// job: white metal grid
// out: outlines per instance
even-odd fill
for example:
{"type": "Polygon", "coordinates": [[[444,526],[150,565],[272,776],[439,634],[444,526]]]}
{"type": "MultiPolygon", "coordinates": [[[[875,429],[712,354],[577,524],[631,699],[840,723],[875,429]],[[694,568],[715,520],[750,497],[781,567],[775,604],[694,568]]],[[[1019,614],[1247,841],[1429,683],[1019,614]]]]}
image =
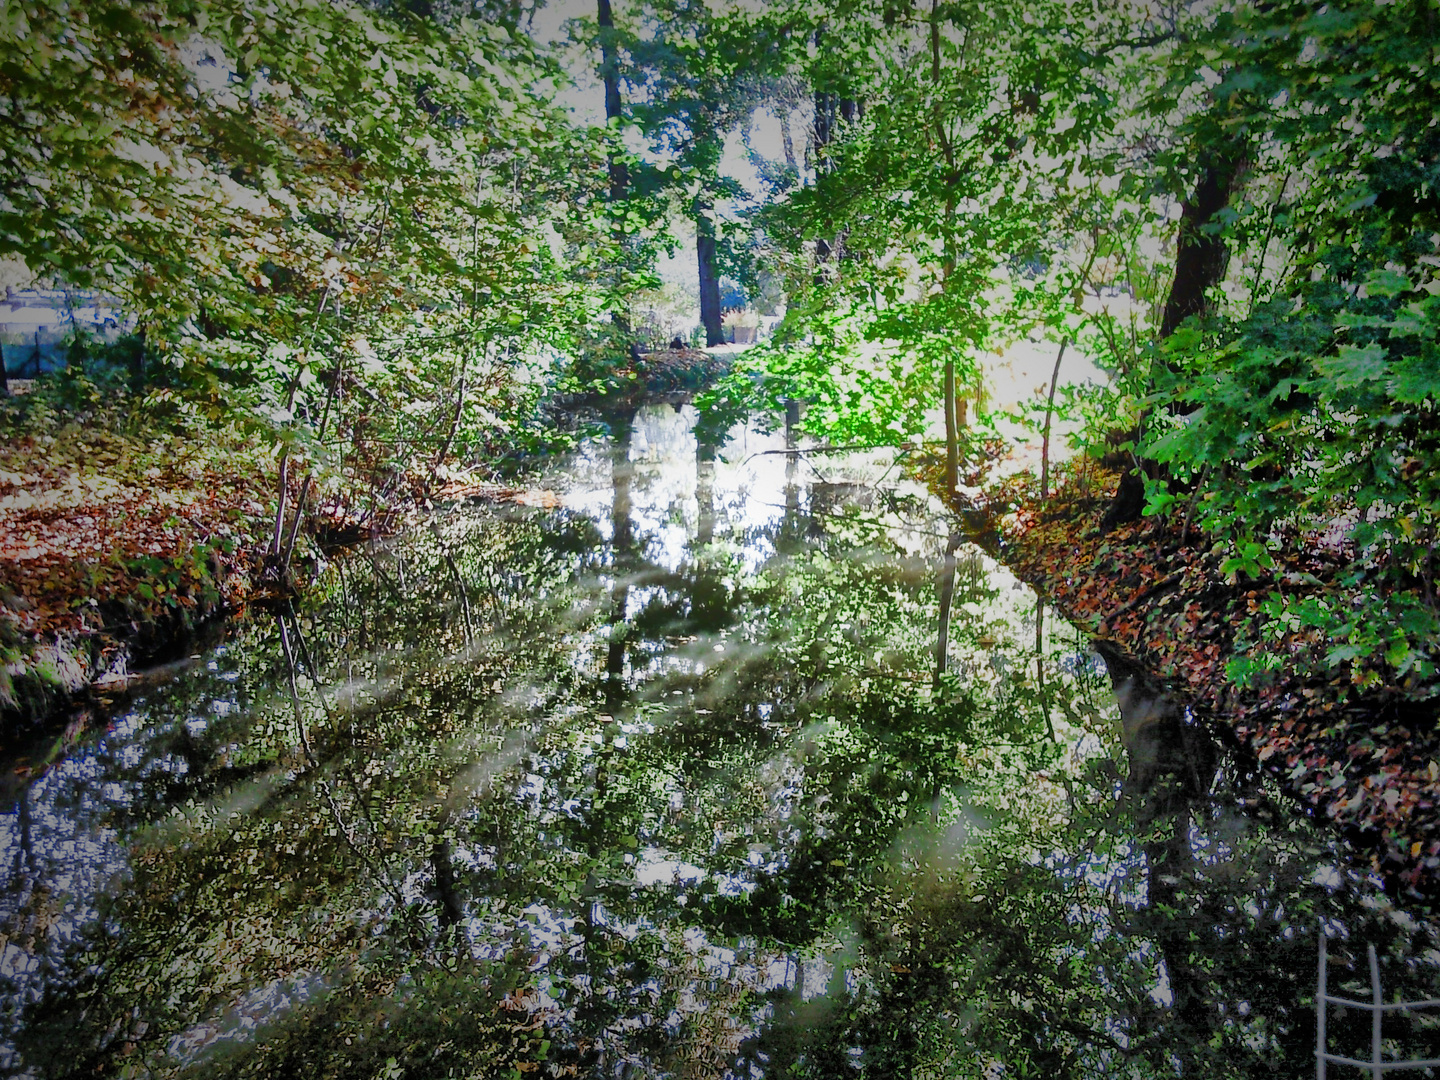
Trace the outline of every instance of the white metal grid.
{"type": "Polygon", "coordinates": [[[1371,980],[1372,1000],[1368,1002],[1328,994],[1327,985],[1327,937],[1322,927],[1319,937],[1319,962],[1316,1013],[1317,1033],[1316,1038],[1317,1080],[1326,1080],[1327,1064],[1332,1063],[1353,1066],[1370,1071],[1372,1080],[1380,1080],[1388,1070],[1440,1067],[1440,1059],[1383,1060],[1381,1048],[1382,1039],[1381,1028],[1383,1014],[1387,1011],[1440,1007],[1440,999],[1387,1003],[1383,1001],[1376,950],[1373,944],[1367,946],[1371,980]],[[1329,1005],[1339,1005],[1369,1011],[1372,1018],[1371,1058],[1367,1061],[1329,1053],[1326,1044],[1326,1022],[1329,1005]]]}

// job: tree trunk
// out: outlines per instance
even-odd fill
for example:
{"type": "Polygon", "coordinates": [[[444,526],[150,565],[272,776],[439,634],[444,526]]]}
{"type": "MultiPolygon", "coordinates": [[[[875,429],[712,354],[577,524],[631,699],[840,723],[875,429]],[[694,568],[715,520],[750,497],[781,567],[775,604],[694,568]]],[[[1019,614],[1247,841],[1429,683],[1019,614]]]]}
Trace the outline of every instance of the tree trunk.
{"type": "Polygon", "coordinates": [[[696,245],[699,280],[701,322],[705,329],[707,348],[723,343],[723,334],[718,275],[716,265],[716,239],[714,233],[714,225],[709,206],[701,206],[696,217],[697,240],[696,245]]]}
{"type": "Polygon", "coordinates": [[[798,164],[795,156],[793,140],[789,122],[788,106],[781,110],[779,120],[783,151],[787,167],[798,176],[799,172],[798,164]]]}
{"type": "MultiPolygon", "coordinates": [[[[812,129],[813,163],[817,176],[832,170],[833,164],[830,147],[835,139],[840,122],[853,123],[863,115],[863,108],[859,103],[831,92],[816,90],[813,95],[813,122],[812,129]]],[[[843,257],[844,231],[833,233],[831,220],[827,217],[823,224],[823,234],[816,241],[816,263],[825,263],[833,256],[838,260],[843,257]]],[[[814,40],[817,51],[823,47],[824,26],[815,31],[814,40]]],[[[824,275],[818,273],[814,279],[817,287],[823,284],[824,275]]]]}
{"type": "MultiPolygon", "coordinates": [[[[943,401],[946,448],[946,492],[953,498],[958,491],[959,445],[959,431],[955,361],[953,353],[947,350],[943,371],[943,401]]],[[[956,204],[952,189],[947,192],[944,210],[945,227],[941,285],[942,294],[948,291],[955,264],[953,229],[956,204]]],[[[929,40],[931,56],[931,81],[937,93],[941,85],[940,19],[939,0],[932,0],[929,22],[929,40]]],[[[935,137],[942,151],[948,175],[955,175],[956,156],[944,119],[938,97],[932,118],[935,137]]]]}
{"type": "MultiPolygon", "coordinates": [[[[1202,227],[1213,224],[1217,215],[1227,207],[1241,175],[1244,158],[1243,147],[1233,145],[1228,152],[1209,155],[1191,197],[1183,202],[1177,244],[1175,269],[1156,340],[1164,341],[1190,316],[1205,314],[1211,308],[1206,293],[1222,281],[1228,265],[1228,249],[1222,236],[1202,231],[1202,227]]],[[[1154,469],[1154,463],[1137,461],[1136,467],[1124,473],[1100,526],[1102,533],[1140,519],[1145,506],[1144,477],[1146,468],[1154,469]]],[[[1143,433],[1144,414],[1139,423],[1143,433]]]]}
{"type": "MultiPolygon", "coordinates": [[[[828,147],[832,136],[835,96],[818,90],[814,95],[813,143],[814,149],[814,165],[817,173],[827,171],[826,164],[828,160],[828,147]]],[[[820,34],[817,30],[817,41],[820,34]]]]}
{"type": "Polygon", "coordinates": [[[1206,293],[1222,280],[1228,265],[1228,249],[1222,236],[1202,231],[1202,227],[1211,224],[1218,213],[1227,207],[1239,171],[1237,160],[1227,157],[1210,158],[1207,162],[1192,197],[1183,202],[1177,242],[1176,265],[1158,336],[1161,341],[1167,338],[1190,316],[1205,314],[1210,309],[1206,293]]]}
{"type": "MultiPolygon", "coordinates": [[[[814,166],[817,173],[825,171],[822,164],[827,155],[826,148],[831,140],[835,105],[834,95],[817,89],[813,95],[812,145],[814,153],[814,166]]],[[[822,52],[825,29],[823,24],[815,30],[813,41],[817,53],[822,52]]]]}
{"type": "Polygon", "coordinates": [[[946,448],[946,492],[953,497],[958,489],[959,452],[958,448],[959,434],[956,405],[956,374],[953,354],[947,354],[944,364],[943,375],[943,400],[946,448]]]}
{"type": "MultiPolygon", "coordinates": [[[[600,72],[604,88],[604,99],[607,122],[614,124],[622,118],[622,107],[617,54],[614,43],[614,25],[612,8],[610,0],[598,0],[597,19],[602,62],[600,72]]],[[[612,154],[609,161],[610,197],[612,201],[619,201],[625,198],[629,184],[628,169],[623,159],[612,154]]]]}
{"type": "MultiPolygon", "coordinates": [[[[603,83],[605,112],[608,125],[618,127],[623,115],[612,6],[610,0],[597,0],[597,23],[601,57],[600,75],[603,83]]],[[[618,204],[627,197],[630,180],[626,163],[618,153],[612,153],[608,158],[609,197],[611,204],[618,204]]],[[[616,310],[611,315],[612,322],[621,337],[628,337],[632,330],[626,311],[616,310]]],[[[618,249],[623,251],[625,246],[625,230],[622,218],[617,217],[613,229],[613,237],[618,249]]]]}
{"type": "Polygon", "coordinates": [[[1067,336],[1062,341],[1052,373],[1045,412],[1042,443],[1041,499],[1048,498],[1049,453],[1053,405],[1062,361],[1069,340],[1067,336]]]}
{"type": "Polygon", "coordinates": [[[146,371],[146,351],[148,339],[148,327],[142,320],[136,331],[131,360],[132,385],[137,392],[143,391],[145,385],[146,371]]]}
{"type": "Polygon", "coordinates": [[[942,679],[948,668],[948,645],[957,563],[956,552],[963,539],[963,534],[955,533],[948,539],[940,574],[939,593],[939,613],[934,675],[932,682],[932,693],[940,690],[942,679]]]}
{"type": "Polygon", "coordinates": [[[829,147],[834,141],[839,122],[854,123],[863,116],[863,106],[857,101],[822,91],[815,91],[814,98],[813,144],[815,153],[814,161],[817,172],[827,171],[830,159],[829,147]]]}
{"type": "Polygon", "coordinates": [[[697,476],[696,489],[698,513],[696,535],[696,548],[706,547],[713,541],[715,518],[714,483],[716,450],[714,445],[697,439],[696,448],[696,470],[697,476]]]}
{"type": "Polygon", "coordinates": [[[634,468],[629,456],[632,443],[635,414],[633,410],[612,420],[613,440],[611,448],[612,494],[611,517],[612,533],[611,542],[614,580],[611,590],[604,692],[606,709],[612,716],[618,712],[626,697],[624,674],[629,632],[627,620],[631,578],[635,571],[637,553],[635,548],[631,493],[634,468]]]}

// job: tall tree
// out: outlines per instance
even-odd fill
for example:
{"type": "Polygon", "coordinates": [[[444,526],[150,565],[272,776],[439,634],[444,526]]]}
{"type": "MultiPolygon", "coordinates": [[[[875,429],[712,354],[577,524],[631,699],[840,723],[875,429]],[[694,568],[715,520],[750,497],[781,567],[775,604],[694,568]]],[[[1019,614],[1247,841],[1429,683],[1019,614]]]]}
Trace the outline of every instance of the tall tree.
{"type": "MultiPolygon", "coordinates": [[[[611,0],[597,0],[597,22],[602,62],[600,70],[604,92],[604,103],[607,126],[617,129],[624,117],[620,85],[619,59],[611,0]]],[[[612,153],[609,162],[610,196],[612,202],[618,203],[625,198],[629,184],[628,168],[621,154],[612,153]]]]}
{"type": "Polygon", "coordinates": [[[737,130],[755,104],[772,55],[763,22],[746,18],[740,11],[714,13],[698,0],[656,0],[651,7],[651,34],[636,45],[636,55],[649,89],[650,101],[634,106],[634,114],[662,152],[673,158],[665,177],[695,229],[701,316],[708,346],[721,344],[723,336],[719,279],[725,241],[717,214],[722,201],[744,197],[744,188],[720,173],[726,135],[737,130]]]}
{"type": "MultiPolygon", "coordinates": [[[[624,117],[620,86],[619,54],[611,0],[597,0],[597,25],[601,58],[600,71],[604,94],[604,105],[609,139],[618,141],[624,117]]],[[[609,188],[613,238],[617,255],[625,249],[626,227],[622,209],[630,184],[629,169],[619,148],[612,148],[608,162],[609,188]]],[[[628,313],[618,308],[612,314],[612,322],[621,335],[629,337],[631,328],[628,313]]]]}

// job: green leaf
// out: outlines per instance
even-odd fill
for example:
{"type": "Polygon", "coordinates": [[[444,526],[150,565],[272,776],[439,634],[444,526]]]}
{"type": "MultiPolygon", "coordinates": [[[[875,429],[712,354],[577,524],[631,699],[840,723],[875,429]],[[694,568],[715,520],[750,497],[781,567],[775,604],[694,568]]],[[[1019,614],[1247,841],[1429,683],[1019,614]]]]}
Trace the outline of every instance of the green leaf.
{"type": "Polygon", "coordinates": [[[1368,382],[1380,380],[1386,376],[1388,353],[1382,345],[1371,344],[1363,347],[1340,345],[1335,356],[1318,358],[1314,364],[1318,371],[1332,381],[1337,389],[1349,389],[1362,386],[1368,382]]]}
{"type": "Polygon", "coordinates": [[[1411,291],[1414,287],[1410,279],[1402,273],[1388,269],[1382,269],[1374,272],[1368,276],[1365,282],[1365,288],[1369,296],[1385,298],[1411,291]]]}
{"type": "Polygon", "coordinates": [[[1409,643],[1404,637],[1398,637],[1391,640],[1385,651],[1385,661],[1393,667],[1399,668],[1412,652],[1409,643]]]}
{"type": "Polygon", "coordinates": [[[1440,399],[1440,354],[1432,347],[1421,355],[1402,358],[1393,365],[1389,389],[1390,397],[1397,402],[1407,404],[1418,404],[1428,399],[1440,399]]]}

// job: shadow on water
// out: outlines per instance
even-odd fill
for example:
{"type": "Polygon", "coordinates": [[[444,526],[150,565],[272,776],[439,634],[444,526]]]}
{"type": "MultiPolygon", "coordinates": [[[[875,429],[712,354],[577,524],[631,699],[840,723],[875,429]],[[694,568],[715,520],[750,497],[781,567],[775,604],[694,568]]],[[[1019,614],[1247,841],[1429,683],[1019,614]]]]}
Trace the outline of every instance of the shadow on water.
{"type": "MultiPolygon", "coordinates": [[[[737,429],[722,448],[695,442],[692,411],[661,406],[611,418],[611,431],[554,470],[558,509],[460,508],[340,564],[313,603],[240,628],[198,666],[56,761],[7,774],[0,909],[0,1061],[8,1074],[37,1076],[1122,1077],[1311,1075],[1317,928],[1331,934],[1332,987],[1363,976],[1364,944],[1379,944],[1394,993],[1432,997],[1438,955],[1429,921],[1391,907],[1310,822],[1282,813],[1258,780],[1226,766],[1120,657],[1099,658],[1066,628],[1040,628],[1034,596],[976,550],[954,554],[926,499],[881,462],[805,457],[782,436],[737,429]],[[947,669],[936,679],[937,571],[953,573],[947,669]]],[[[1369,1018],[1333,1015],[1331,1048],[1364,1056],[1369,1018]]],[[[1391,1052],[1429,1049],[1434,1029],[1387,1018],[1391,1052]]]]}

